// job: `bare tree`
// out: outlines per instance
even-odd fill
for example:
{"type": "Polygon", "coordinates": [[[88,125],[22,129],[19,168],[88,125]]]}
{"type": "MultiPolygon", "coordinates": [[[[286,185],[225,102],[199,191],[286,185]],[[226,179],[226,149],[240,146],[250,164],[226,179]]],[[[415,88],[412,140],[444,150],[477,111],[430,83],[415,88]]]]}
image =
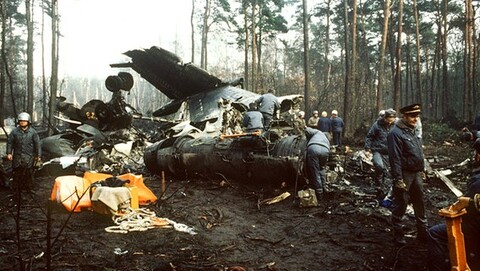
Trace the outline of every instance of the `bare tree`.
{"type": "Polygon", "coordinates": [[[27,36],[27,104],[26,111],[33,116],[34,106],[34,101],[33,92],[34,84],[33,63],[34,58],[33,55],[34,50],[33,37],[34,26],[33,23],[33,0],[25,0],[26,14],[27,36]]]}
{"type": "Polygon", "coordinates": [[[304,49],[304,59],[305,87],[304,91],[305,101],[305,111],[310,114],[312,106],[312,99],[311,101],[312,96],[310,84],[310,75],[309,42],[309,17],[307,5],[307,0],[303,0],[303,33],[304,41],[303,39],[304,49]]]}
{"type": "MultiPolygon", "coordinates": [[[[351,106],[350,102],[351,96],[352,74],[350,63],[351,59],[350,58],[350,49],[349,35],[347,30],[344,36],[345,60],[345,74],[344,79],[345,77],[344,90],[344,106],[343,110],[344,114],[344,122],[348,121],[348,113],[350,110],[350,106],[351,106]]],[[[349,29],[348,3],[344,0],[344,27],[346,30],[349,29]]],[[[350,126],[348,124],[343,132],[346,133],[346,129],[350,126]]]]}
{"type": "Polygon", "coordinates": [[[417,4],[417,0],[413,0],[414,15],[415,25],[415,31],[416,53],[416,78],[415,82],[416,90],[416,94],[415,96],[418,102],[421,103],[423,102],[422,91],[422,82],[421,60],[420,55],[421,57],[420,36],[420,32],[419,30],[420,26],[418,9],[417,4]]]}
{"type": "Polygon", "coordinates": [[[464,86],[464,90],[463,113],[462,111],[463,120],[468,120],[472,118],[473,112],[473,103],[472,103],[474,83],[474,67],[473,67],[475,60],[474,56],[473,43],[473,36],[475,36],[473,29],[474,22],[472,0],[465,0],[465,52],[464,50],[465,58],[465,67],[464,78],[465,82],[464,86]]]}
{"type": "Polygon", "coordinates": [[[195,9],[195,0],[192,0],[192,8],[190,20],[191,26],[191,63],[194,63],[195,57],[195,25],[194,21],[195,9]]]}
{"type": "Polygon", "coordinates": [[[208,34],[210,26],[209,22],[208,21],[210,16],[211,10],[211,0],[205,0],[205,5],[203,19],[202,35],[201,50],[201,68],[206,69],[207,69],[207,46],[208,34]]]}
{"type": "Polygon", "coordinates": [[[403,0],[399,0],[398,13],[398,21],[397,36],[396,59],[396,64],[394,84],[394,108],[398,109],[400,107],[401,89],[401,74],[402,58],[401,60],[402,52],[402,36],[403,30],[402,32],[403,16],[403,0]]]}
{"type": "Polygon", "coordinates": [[[448,81],[448,74],[447,51],[447,47],[448,25],[447,19],[448,9],[448,0],[443,0],[442,17],[442,29],[441,48],[442,70],[442,91],[441,112],[444,117],[449,111],[449,104],[448,81]]]}
{"type": "Polygon", "coordinates": [[[42,100],[42,110],[43,122],[47,122],[48,124],[47,113],[47,96],[48,98],[47,89],[46,79],[45,66],[45,44],[44,40],[45,36],[45,16],[46,8],[45,6],[47,2],[44,0],[42,0],[42,10],[41,37],[41,53],[42,73],[41,82],[43,99],[42,100]]]}
{"type": "Polygon", "coordinates": [[[57,49],[58,43],[59,34],[58,19],[58,0],[52,0],[51,4],[52,36],[51,60],[52,66],[50,82],[50,88],[49,111],[49,118],[48,136],[53,134],[54,117],[55,103],[57,94],[58,78],[58,47],[57,49]]]}
{"type": "Polygon", "coordinates": [[[390,9],[390,0],[385,0],[384,6],[383,19],[383,23],[382,36],[381,40],[380,49],[378,71],[378,83],[377,87],[376,108],[376,112],[385,107],[383,98],[384,94],[384,75],[385,57],[387,41],[389,27],[390,9]]]}
{"type": "Polygon", "coordinates": [[[257,61],[256,56],[257,58],[257,45],[256,41],[257,41],[256,33],[255,28],[256,30],[256,20],[257,14],[256,16],[258,4],[257,0],[254,0],[252,5],[251,18],[251,27],[252,31],[250,31],[252,39],[251,43],[251,55],[252,59],[251,68],[252,72],[251,73],[251,84],[252,88],[251,90],[255,92],[257,91],[257,73],[256,69],[257,61]]]}
{"type": "Polygon", "coordinates": [[[326,8],[327,12],[326,20],[325,33],[325,41],[324,66],[324,75],[323,73],[324,78],[323,83],[324,81],[324,87],[327,88],[329,84],[330,80],[330,68],[329,57],[328,59],[330,52],[330,19],[331,21],[330,8],[331,0],[327,0],[326,2],[327,6],[326,8]]]}
{"type": "MultiPolygon", "coordinates": [[[[6,42],[6,11],[5,2],[8,0],[2,0],[0,4],[1,12],[2,31],[1,40],[1,58],[3,63],[0,66],[1,67],[0,74],[0,108],[5,109],[4,105],[6,90],[6,77],[5,77],[7,61],[6,63],[6,54],[5,50],[6,42]]],[[[3,120],[5,118],[4,113],[5,115],[5,110],[0,110],[0,120],[3,120]]],[[[1,121],[1,127],[3,127],[3,121],[1,121]]]]}
{"type": "Polygon", "coordinates": [[[242,9],[244,20],[244,48],[244,85],[247,90],[249,87],[249,62],[248,57],[249,39],[248,17],[247,12],[247,0],[243,0],[242,3],[242,9]]]}

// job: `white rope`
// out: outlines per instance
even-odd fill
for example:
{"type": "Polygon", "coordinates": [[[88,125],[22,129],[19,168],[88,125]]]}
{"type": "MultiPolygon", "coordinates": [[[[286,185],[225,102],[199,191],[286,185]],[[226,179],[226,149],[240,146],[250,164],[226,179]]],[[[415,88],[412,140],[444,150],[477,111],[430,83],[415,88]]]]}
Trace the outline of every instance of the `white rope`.
{"type": "Polygon", "coordinates": [[[112,216],[113,222],[117,225],[113,226],[105,227],[105,231],[112,233],[120,233],[125,234],[129,232],[136,231],[145,231],[149,229],[158,228],[173,228],[178,231],[185,232],[194,235],[196,234],[195,229],[184,224],[178,223],[169,219],[165,218],[160,218],[156,216],[155,212],[145,208],[141,208],[137,209],[128,208],[125,213],[112,216]]]}

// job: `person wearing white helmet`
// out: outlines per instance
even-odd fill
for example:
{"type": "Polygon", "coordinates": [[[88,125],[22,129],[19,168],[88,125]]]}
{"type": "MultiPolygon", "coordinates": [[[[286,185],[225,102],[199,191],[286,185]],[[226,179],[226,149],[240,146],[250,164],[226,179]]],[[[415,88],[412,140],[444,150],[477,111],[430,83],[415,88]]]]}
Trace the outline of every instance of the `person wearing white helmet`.
{"type": "Polygon", "coordinates": [[[331,121],[328,117],[328,115],[326,111],[321,112],[321,116],[318,121],[317,128],[319,130],[323,132],[330,141],[332,140],[331,129],[331,121]]]}
{"type": "Polygon", "coordinates": [[[30,114],[23,112],[18,115],[18,125],[9,135],[7,143],[7,159],[12,161],[13,177],[13,188],[19,195],[22,190],[25,190],[30,193],[33,185],[33,168],[36,161],[41,159],[41,145],[38,133],[30,126],[31,122],[30,114]]]}
{"type": "Polygon", "coordinates": [[[339,147],[342,146],[342,134],[344,126],[344,123],[342,118],[338,117],[338,113],[337,110],[332,110],[331,117],[331,127],[333,138],[333,145],[335,145],[339,147]]]}

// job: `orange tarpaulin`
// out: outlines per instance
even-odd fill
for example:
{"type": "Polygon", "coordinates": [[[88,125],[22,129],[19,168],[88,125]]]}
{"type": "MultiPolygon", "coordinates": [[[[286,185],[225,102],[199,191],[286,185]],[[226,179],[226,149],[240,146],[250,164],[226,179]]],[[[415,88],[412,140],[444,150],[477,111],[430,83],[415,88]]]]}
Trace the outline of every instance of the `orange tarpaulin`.
{"type": "MultiPolygon", "coordinates": [[[[91,184],[100,181],[104,180],[113,176],[109,174],[89,172],[85,172],[84,178],[72,175],[62,176],[56,178],[51,194],[50,199],[63,204],[68,211],[80,212],[84,208],[91,209],[92,205],[90,197],[91,197],[89,189],[91,184]],[[80,202],[78,201],[81,196],[80,202]],[[76,207],[77,202],[79,202],[76,207]]],[[[131,208],[137,208],[141,205],[147,205],[156,202],[157,198],[153,192],[144,184],[142,175],[136,175],[129,173],[117,176],[120,180],[129,180],[130,182],[125,185],[130,191],[132,195],[131,202],[131,208]]]]}
{"type": "Polygon", "coordinates": [[[127,188],[129,186],[134,186],[138,188],[137,190],[138,196],[138,203],[141,205],[148,205],[156,202],[157,198],[155,194],[144,184],[142,175],[136,175],[129,173],[121,175],[118,175],[117,178],[124,180],[130,180],[130,183],[126,184],[127,188]]]}
{"type": "Polygon", "coordinates": [[[73,175],[59,176],[55,180],[54,186],[52,190],[50,199],[57,202],[62,204],[69,211],[80,212],[82,208],[91,208],[90,193],[89,188],[91,183],[86,179],[73,175]],[[78,205],[75,207],[76,203],[78,205]]]}

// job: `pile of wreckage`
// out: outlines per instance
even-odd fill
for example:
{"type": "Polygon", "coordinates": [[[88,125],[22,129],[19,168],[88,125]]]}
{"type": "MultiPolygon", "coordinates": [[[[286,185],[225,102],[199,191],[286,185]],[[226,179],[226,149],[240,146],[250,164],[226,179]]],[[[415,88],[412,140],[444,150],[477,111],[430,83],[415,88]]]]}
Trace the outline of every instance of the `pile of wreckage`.
{"type": "Polygon", "coordinates": [[[126,71],[107,77],[105,87],[112,92],[112,99],[108,102],[93,100],[79,108],[61,98],[57,102],[58,120],[69,123],[66,130],[42,140],[42,147],[46,160],[43,169],[48,175],[55,175],[79,173],[89,170],[110,173],[116,175],[131,172],[144,172],[146,167],[150,173],[160,174],[161,172],[183,176],[192,172],[207,174],[220,174],[228,178],[267,182],[273,180],[280,182],[286,179],[293,179],[297,173],[298,161],[304,152],[305,136],[292,134],[292,122],[299,110],[302,95],[293,95],[278,97],[281,109],[269,132],[262,134],[243,134],[241,125],[243,112],[247,111],[248,105],[260,96],[233,85],[242,81],[224,82],[192,64],[184,64],[174,55],[158,47],[153,47],[149,49],[129,51],[125,54],[132,58],[132,62],[112,65],[112,67],[132,68],[170,98],[170,102],[154,112],[152,117],[145,117],[126,102],[122,95],[122,91],[130,91],[134,84],[132,75],[126,71]],[[149,130],[142,127],[154,127],[149,130]]]}

